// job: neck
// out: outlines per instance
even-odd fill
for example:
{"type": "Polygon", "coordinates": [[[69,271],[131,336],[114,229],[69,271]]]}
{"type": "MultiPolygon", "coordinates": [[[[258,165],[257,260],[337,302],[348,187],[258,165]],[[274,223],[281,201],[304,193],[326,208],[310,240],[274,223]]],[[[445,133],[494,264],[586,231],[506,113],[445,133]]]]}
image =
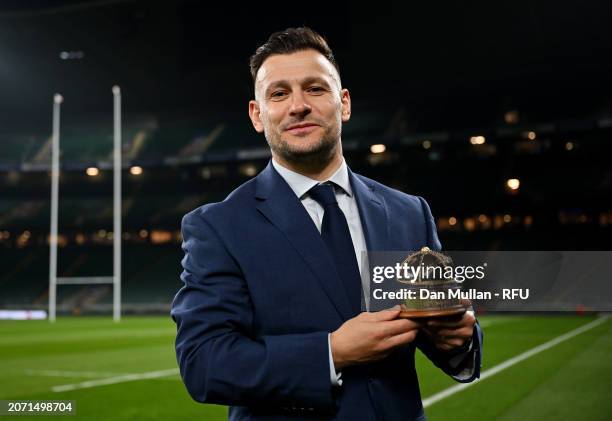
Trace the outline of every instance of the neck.
{"type": "Polygon", "coordinates": [[[342,154],[340,148],[336,154],[335,152],[329,161],[317,163],[302,163],[290,162],[273,153],[273,157],[275,161],[284,167],[305,176],[318,181],[324,181],[330,178],[338,169],[342,163],[342,154]]]}

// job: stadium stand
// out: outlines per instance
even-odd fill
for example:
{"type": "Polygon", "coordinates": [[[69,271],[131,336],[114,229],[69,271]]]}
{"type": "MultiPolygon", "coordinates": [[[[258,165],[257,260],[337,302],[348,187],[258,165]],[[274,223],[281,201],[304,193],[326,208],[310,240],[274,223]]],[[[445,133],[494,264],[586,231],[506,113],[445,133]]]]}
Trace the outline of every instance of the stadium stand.
{"type": "MultiPolygon", "coordinates": [[[[425,196],[432,207],[445,249],[605,249],[612,224],[612,175],[609,164],[611,124],[604,118],[575,123],[560,122],[467,129],[434,133],[416,133],[409,131],[407,118],[402,109],[370,109],[364,106],[344,128],[345,156],[353,170],[409,193],[425,196]],[[521,178],[517,192],[507,188],[506,181],[513,177],[521,178]],[[369,149],[375,143],[387,145],[384,153],[374,153],[369,149]],[[483,144],[474,144],[470,139],[477,134],[484,137],[483,144]]],[[[233,188],[262,169],[269,158],[264,138],[256,134],[245,117],[228,114],[208,117],[156,118],[151,116],[126,118],[123,153],[125,165],[122,224],[124,229],[123,306],[125,312],[166,311],[179,284],[181,251],[179,227],[182,215],[202,204],[222,200],[233,188]],[[139,165],[144,173],[130,175],[128,166],[139,165]]],[[[38,133],[5,134],[0,135],[0,187],[4,193],[0,202],[0,238],[1,260],[11,269],[0,274],[1,307],[46,308],[48,279],[49,181],[49,137],[38,133]]],[[[110,171],[111,133],[106,122],[95,121],[66,127],[62,134],[62,174],[61,178],[59,276],[106,276],[112,273],[112,191],[110,171]],[[84,170],[93,165],[100,169],[98,176],[87,176],[84,170]]],[[[58,295],[58,311],[66,313],[109,312],[113,292],[106,286],[61,286],[58,295]]]]}

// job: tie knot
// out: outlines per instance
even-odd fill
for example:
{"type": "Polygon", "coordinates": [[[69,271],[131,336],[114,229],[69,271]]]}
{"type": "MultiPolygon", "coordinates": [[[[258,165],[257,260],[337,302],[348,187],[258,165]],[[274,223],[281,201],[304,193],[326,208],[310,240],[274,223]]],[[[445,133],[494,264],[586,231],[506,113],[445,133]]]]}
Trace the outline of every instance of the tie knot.
{"type": "Polygon", "coordinates": [[[308,191],[309,195],[322,206],[325,207],[331,205],[337,204],[334,187],[331,183],[323,183],[315,186],[308,191]]]}

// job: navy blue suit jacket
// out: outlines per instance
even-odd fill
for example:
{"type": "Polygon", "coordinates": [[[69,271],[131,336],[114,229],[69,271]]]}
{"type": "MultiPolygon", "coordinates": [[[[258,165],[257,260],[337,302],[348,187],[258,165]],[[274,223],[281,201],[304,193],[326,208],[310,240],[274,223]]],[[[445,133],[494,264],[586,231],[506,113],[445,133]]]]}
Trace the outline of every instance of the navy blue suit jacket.
{"type": "MultiPolygon", "coordinates": [[[[424,418],[414,360],[415,345],[419,347],[436,365],[449,374],[458,372],[448,364],[448,355],[438,351],[422,336],[378,362],[343,368],[342,387],[331,386],[327,335],[352,316],[349,302],[316,226],[295,194],[270,163],[259,175],[241,186],[220,203],[207,204],[187,214],[182,221],[183,247],[184,253],[182,279],[184,285],[174,299],[171,315],[177,324],[176,351],[182,377],[189,393],[196,401],[230,405],[229,418],[235,420],[277,419],[404,420],[424,418]]],[[[440,248],[432,215],[425,200],[389,188],[349,171],[350,181],[357,201],[368,250],[416,250],[426,245],[433,249],[440,248]]],[[[481,333],[478,326],[475,330],[473,352],[477,353],[476,371],[469,381],[479,376],[481,333]]]]}

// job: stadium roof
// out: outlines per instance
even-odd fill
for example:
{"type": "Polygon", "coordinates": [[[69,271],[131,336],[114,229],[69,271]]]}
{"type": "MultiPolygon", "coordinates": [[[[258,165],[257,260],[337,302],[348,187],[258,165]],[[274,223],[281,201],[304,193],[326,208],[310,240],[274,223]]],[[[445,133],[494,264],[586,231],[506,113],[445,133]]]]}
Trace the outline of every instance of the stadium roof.
{"type": "Polygon", "coordinates": [[[274,30],[306,24],[327,35],[343,70],[343,80],[356,102],[390,102],[406,105],[416,128],[429,129],[490,125],[504,110],[516,108],[539,119],[584,117],[608,108],[612,90],[611,4],[600,5],[528,2],[469,4],[460,3],[407,5],[400,2],[337,3],[268,3],[200,2],[196,1],[154,2],[139,0],[55,1],[4,1],[0,7],[0,85],[0,127],[23,125],[49,127],[52,93],[63,92],[67,112],[92,113],[111,109],[110,87],[117,82],[123,87],[126,112],[179,112],[184,109],[205,111],[245,111],[252,87],[247,65],[248,56],[274,30]]]}

